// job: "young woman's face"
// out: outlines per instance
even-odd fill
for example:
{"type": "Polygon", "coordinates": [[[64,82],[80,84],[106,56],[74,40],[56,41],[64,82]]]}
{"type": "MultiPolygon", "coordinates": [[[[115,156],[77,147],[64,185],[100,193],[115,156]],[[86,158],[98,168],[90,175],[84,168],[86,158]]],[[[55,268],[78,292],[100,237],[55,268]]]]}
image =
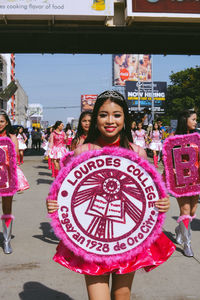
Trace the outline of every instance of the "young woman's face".
{"type": "Polygon", "coordinates": [[[86,115],[82,118],[81,123],[81,125],[84,132],[87,133],[88,133],[91,121],[91,116],[90,115],[86,115]]]}
{"type": "Polygon", "coordinates": [[[192,130],[194,130],[196,128],[197,122],[197,117],[196,113],[192,114],[187,120],[187,126],[189,131],[192,130]]]}
{"type": "Polygon", "coordinates": [[[136,126],[136,122],[134,120],[131,125],[131,127],[133,130],[136,126]]]}
{"type": "Polygon", "coordinates": [[[158,124],[156,122],[154,125],[154,129],[157,130],[158,128],[158,124]]]}
{"type": "Polygon", "coordinates": [[[142,129],[142,123],[138,123],[138,129],[142,129]]]}
{"type": "Polygon", "coordinates": [[[4,129],[8,124],[4,116],[2,115],[0,115],[0,131],[4,130],[4,129]]]}
{"type": "Polygon", "coordinates": [[[123,108],[117,104],[108,100],[106,100],[102,106],[100,108],[98,112],[97,119],[97,127],[101,134],[101,136],[113,142],[119,138],[121,130],[123,129],[124,125],[124,115],[123,108]]]}
{"type": "Polygon", "coordinates": [[[62,123],[58,126],[58,130],[62,131],[64,127],[64,124],[62,123]]]}
{"type": "Polygon", "coordinates": [[[22,133],[23,132],[23,128],[20,128],[19,131],[19,133],[22,133]]]}

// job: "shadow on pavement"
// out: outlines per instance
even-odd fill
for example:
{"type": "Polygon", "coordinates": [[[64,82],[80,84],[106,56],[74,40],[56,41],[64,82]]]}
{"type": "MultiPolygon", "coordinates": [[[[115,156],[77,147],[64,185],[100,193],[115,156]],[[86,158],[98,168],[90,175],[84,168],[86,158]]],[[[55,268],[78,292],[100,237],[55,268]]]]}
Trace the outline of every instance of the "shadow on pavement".
{"type": "Polygon", "coordinates": [[[191,226],[192,231],[200,231],[200,219],[196,219],[196,218],[192,221],[191,226]]]}
{"type": "Polygon", "coordinates": [[[41,224],[40,222],[40,229],[42,230],[42,234],[40,235],[35,235],[32,237],[39,239],[44,242],[52,244],[58,244],[59,240],[55,235],[52,228],[51,227],[50,223],[46,222],[42,222],[41,224]]]}
{"type": "Polygon", "coordinates": [[[183,254],[183,249],[181,248],[179,247],[181,246],[176,243],[175,234],[172,233],[168,231],[163,231],[166,236],[174,243],[176,247],[176,251],[183,254]]]}
{"type": "Polygon", "coordinates": [[[43,179],[39,178],[35,181],[37,181],[37,185],[42,184],[46,184],[51,185],[53,181],[53,178],[52,180],[48,179],[43,179]]]}
{"type": "Polygon", "coordinates": [[[19,294],[19,298],[22,300],[45,300],[43,299],[54,300],[56,299],[61,300],[73,300],[72,298],[65,294],[52,289],[38,282],[33,282],[35,281],[31,282],[26,282],[23,287],[23,291],[20,293],[19,294]]]}
{"type": "Polygon", "coordinates": [[[43,172],[39,171],[38,174],[38,175],[43,176],[51,176],[51,173],[47,172],[43,172]]]}
{"type": "Polygon", "coordinates": [[[39,165],[37,166],[33,166],[33,168],[38,169],[46,169],[47,170],[48,169],[48,165],[44,166],[39,165]]]}
{"type": "Polygon", "coordinates": [[[45,152],[45,150],[43,149],[38,150],[29,148],[24,151],[24,156],[43,156],[45,152]]]}

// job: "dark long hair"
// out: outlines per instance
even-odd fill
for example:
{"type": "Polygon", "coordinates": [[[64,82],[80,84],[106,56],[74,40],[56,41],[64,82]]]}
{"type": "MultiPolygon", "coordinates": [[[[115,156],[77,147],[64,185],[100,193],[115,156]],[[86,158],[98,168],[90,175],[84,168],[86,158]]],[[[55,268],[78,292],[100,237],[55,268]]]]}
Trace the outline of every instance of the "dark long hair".
{"type": "Polygon", "coordinates": [[[19,134],[23,137],[24,130],[23,126],[19,126],[16,131],[16,136],[19,134]],[[22,133],[18,133],[20,132],[19,131],[22,127],[23,131],[22,133]]]}
{"type": "MultiPolygon", "coordinates": [[[[187,110],[183,111],[180,115],[178,119],[177,127],[175,133],[175,134],[179,135],[177,134],[186,134],[188,133],[188,129],[187,122],[188,118],[193,114],[197,114],[196,111],[192,110],[187,110]]],[[[196,131],[197,130],[190,130],[189,134],[190,133],[192,133],[196,131]]]]}
{"type": "Polygon", "coordinates": [[[100,133],[97,127],[97,118],[100,107],[104,104],[105,101],[110,100],[110,101],[115,103],[121,107],[122,107],[124,115],[124,127],[121,132],[120,135],[120,146],[124,148],[129,148],[129,142],[133,142],[132,138],[131,129],[130,115],[129,114],[127,105],[123,95],[116,91],[106,91],[102,93],[97,97],[93,111],[90,128],[88,133],[88,137],[86,139],[84,143],[91,143],[95,142],[100,135],[100,133]]]}
{"type": "Polygon", "coordinates": [[[6,131],[6,135],[9,137],[10,134],[14,134],[14,130],[13,129],[9,118],[7,114],[4,110],[1,109],[0,111],[0,115],[2,115],[5,119],[8,124],[6,126],[3,131],[5,130],[6,131]]]}
{"type": "Polygon", "coordinates": [[[89,116],[92,118],[92,112],[90,111],[86,111],[82,112],[79,118],[78,126],[77,129],[76,134],[74,139],[78,140],[84,133],[84,130],[83,130],[81,122],[84,117],[88,115],[89,116]]]}
{"type": "Polygon", "coordinates": [[[61,121],[56,121],[53,127],[54,129],[54,130],[58,128],[60,125],[60,124],[64,123],[61,121]]]}

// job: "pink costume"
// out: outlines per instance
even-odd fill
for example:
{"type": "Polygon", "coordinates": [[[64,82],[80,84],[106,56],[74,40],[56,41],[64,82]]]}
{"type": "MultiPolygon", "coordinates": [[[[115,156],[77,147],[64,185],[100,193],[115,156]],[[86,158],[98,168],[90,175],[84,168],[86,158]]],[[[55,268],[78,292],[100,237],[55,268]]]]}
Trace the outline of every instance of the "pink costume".
{"type": "Polygon", "coordinates": [[[20,134],[20,132],[17,136],[19,148],[19,150],[25,150],[27,147],[25,143],[25,139],[26,137],[24,133],[20,134]]]}
{"type": "Polygon", "coordinates": [[[74,135],[72,130],[68,129],[66,133],[67,137],[67,146],[70,146],[72,142],[73,138],[73,134],[74,135]]]}
{"type": "Polygon", "coordinates": [[[140,130],[142,131],[136,130],[135,132],[135,136],[134,140],[135,144],[143,148],[144,150],[146,147],[146,141],[145,143],[146,131],[143,129],[140,130]]]}
{"type": "MultiPolygon", "coordinates": [[[[57,248],[57,251],[53,259],[56,262],[69,269],[82,274],[93,275],[99,275],[113,273],[120,274],[124,274],[132,272],[142,268],[147,272],[155,268],[166,261],[172,254],[175,250],[174,244],[168,239],[164,233],[161,233],[154,243],[148,248],[139,254],[135,256],[133,260],[127,262],[115,263],[109,265],[104,262],[103,264],[84,260],[83,258],[77,255],[66,247],[61,240],[57,248]]],[[[141,148],[134,145],[130,145],[138,154],[141,148]]],[[[119,146],[119,140],[115,143],[108,146],[119,146]]],[[[89,146],[88,145],[88,150],[91,150],[89,146]]]]}
{"type": "Polygon", "coordinates": [[[158,130],[153,130],[153,132],[151,132],[150,137],[152,140],[150,144],[149,145],[149,149],[159,151],[163,150],[162,149],[162,142],[161,144],[162,133],[158,130]]]}
{"type": "Polygon", "coordinates": [[[66,136],[64,132],[62,131],[59,133],[55,131],[51,134],[49,148],[49,157],[52,159],[60,159],[67,153],[66,144],[66,136]]]}

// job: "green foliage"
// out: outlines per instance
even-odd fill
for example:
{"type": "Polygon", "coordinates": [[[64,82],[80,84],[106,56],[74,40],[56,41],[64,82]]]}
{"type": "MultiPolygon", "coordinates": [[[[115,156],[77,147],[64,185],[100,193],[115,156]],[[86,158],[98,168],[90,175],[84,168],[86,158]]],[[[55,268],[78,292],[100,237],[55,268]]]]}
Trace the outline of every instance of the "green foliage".
{"type": "Polygon", "coordinates": [[[200,67],[196,66],[195,68],[189,68],[182,71],[176,73],[172,73],[170,76],[171,83],[168,87],[166,96],[165,107],[166,115],[172,119],[177,119],[179,112],[184,111],[182,110],[194,108],[198,111],[200,111],[200,67]]]}

